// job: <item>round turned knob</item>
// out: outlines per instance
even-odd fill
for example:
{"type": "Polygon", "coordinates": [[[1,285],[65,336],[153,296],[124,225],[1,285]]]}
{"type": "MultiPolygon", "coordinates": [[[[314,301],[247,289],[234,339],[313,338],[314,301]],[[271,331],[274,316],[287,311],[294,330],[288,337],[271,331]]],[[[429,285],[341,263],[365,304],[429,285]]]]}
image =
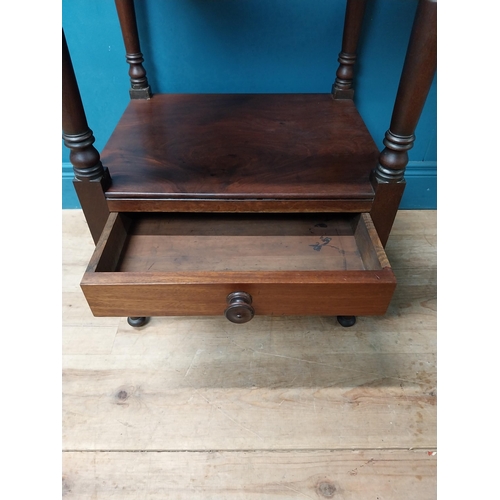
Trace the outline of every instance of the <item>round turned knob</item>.
{"type": "Polygon", "coordinates": [[[238,291],[230,293],[227,297],[228,306],[224,313],[226,318],[233,323],[245,323],[251,320],[254,315],[254,309],[251,305],[252,301],[251,295],[245,292],[238,291]]]}

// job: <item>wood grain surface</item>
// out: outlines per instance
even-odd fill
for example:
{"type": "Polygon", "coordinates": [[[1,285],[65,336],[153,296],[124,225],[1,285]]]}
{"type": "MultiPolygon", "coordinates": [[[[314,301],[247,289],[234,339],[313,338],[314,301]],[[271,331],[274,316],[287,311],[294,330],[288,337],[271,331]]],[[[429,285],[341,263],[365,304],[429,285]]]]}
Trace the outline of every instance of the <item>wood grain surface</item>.
{"type": "Polygon", "coordinates": [[[78,286],[94,246],[80,210],[63,212],[63,491],[65,498],[261,498],[436,499],[436,295],[436,212],[399,212],[385,251],[399,282],[385,317],[360,317],[352,328],[341,328],[333,317],[258,317],[243,325],[233,325],[222,317],[159,317],[137,330],[128,326],[124,318],[93,317],[78,286]]]}
{"type": "Polygon", "coordinates": [[[298,211],[308,203],[297,204],[297,200],[333,200],[372,201],[374,193],[368,176],[377,164],[378,149],[351,100],[334,100],[330,94],[210,94],[204,95],[158,94],[148,101],[135,100],[131,101],[102,153],[103,164],[109,168],[113,183],[106,193],[107,199],[114,200],[113,209],[125,211],[118,200],[134,200],[135,210],[147,210],[148,201],[163,200],[291,200],[298,211]]]}
{"type": "Polygon", "coordinates": [[[252,305],[257,315],[371,315],[384,314],[389,304],[396,282],[368,213],[361,216],[332,214],[235,216],[224,214],[197,215],[193,219],[173,214],[162,215],[122,214],[112,213],[81,283],[82,289],[95,316],[187,316],[222,315],[227,307],[226,296],[237,291],[244,291],[253,297],[252,305]]]}
{"type": "Polygon", "coordinates": [[[259,451],[226,452],[132,453],[66,453],[64,457],[63,497],[69,499],[107,498],[126,499],[146,498],[151,499],[162,499],[169,498],[197,500],[216,499],[238,500],[293,499],[297,498],[358,500],[379,499],[431,500],[435,498],[436,480],[435,474],[436,458],[431,451],[372,450],[364,451],[263,452],[259,451]]]}

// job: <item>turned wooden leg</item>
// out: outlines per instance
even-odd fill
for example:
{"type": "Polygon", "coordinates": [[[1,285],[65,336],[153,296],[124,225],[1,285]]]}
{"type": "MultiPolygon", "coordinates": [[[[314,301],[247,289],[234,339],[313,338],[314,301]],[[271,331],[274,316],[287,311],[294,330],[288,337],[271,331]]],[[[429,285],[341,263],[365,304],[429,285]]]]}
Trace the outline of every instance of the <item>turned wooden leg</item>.
{"type": "Polygon", "coordinates": [[[373,181],[375,192],[375,199],[371,213],[372,218],[382,243],[385,247],[405,188],[404,174],[408,160],[408,150],[412,148],[415,140],[414,133],[432,83],[436,69],[436,22],[437,0],[420,0],[418,6],[402,73],[389,130],[385,133],[384,148],[379,157],[379,163],[373,175],[373,181]]]}
{"type": "Polygon", "coordinates": [[[93,145],[95,139],[92,132],[88,126],[78,86],[63,30],[62,43],[62,124],[64,144],[70,149],[70,160],[73,166],[74,174],[74,186],[93,239],[96,244],[106,222],[109,212],[104,193],[109,186],[111,181],[108,170],[101,163],[99,153],[93,145]]]}
{"type": "Polygon", "coordinates": [[[133,0],[115,0],[116,8],[118,15],[124,42],[126,51],[126,61],[130,64],[129,74],[131,82],[131,87],[129,91],[131,99],[151,99],[151,92],[146,75],[146,71],[143,66],[144,59],[140,49],[140,45],[136,19],[135,9],[133,0]]]}
{"type": "Polygon", "coordinates": [[[133,327],[139,327],[143,326],[149,321],[149,317],[128,317],[127,320],[128,324],[133,327]]]}
{"type": "Polygon", "coordinates": [[[354,92],[353,88],[354,66],[356,59],[356,51],[359,38],[366,4],[366,0],[347,0],[342,46],[342,49],[339,55],[338,61],[340,64],[336,74],[336,79],[332,87],[332,94],[335,99],[352,99],[354,92]]]}

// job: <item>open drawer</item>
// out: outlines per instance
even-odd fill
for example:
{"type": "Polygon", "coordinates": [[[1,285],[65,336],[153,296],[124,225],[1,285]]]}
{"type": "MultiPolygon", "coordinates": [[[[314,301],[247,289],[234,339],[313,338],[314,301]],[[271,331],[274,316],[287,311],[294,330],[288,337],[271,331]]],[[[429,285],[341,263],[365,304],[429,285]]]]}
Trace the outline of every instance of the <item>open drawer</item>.
{"type": "Polygon", "coordinates": [[[369,214],[212,214],[121,213],[115,212],[110,215],[80,286],[95,316],[119,316],[224,315],[233,322],[242,323],[257,315],[380,315],[385,313],[396,285],[396,281],[369,214]]]}

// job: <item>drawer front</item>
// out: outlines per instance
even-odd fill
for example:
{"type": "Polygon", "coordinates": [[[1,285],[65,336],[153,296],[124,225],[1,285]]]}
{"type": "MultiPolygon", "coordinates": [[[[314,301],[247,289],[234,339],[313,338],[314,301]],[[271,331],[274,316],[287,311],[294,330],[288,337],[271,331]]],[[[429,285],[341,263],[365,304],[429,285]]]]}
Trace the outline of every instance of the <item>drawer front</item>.
{"type": "Polygon", "coordinates": [[[232,283],[200,284],[145,283],[104,283],[82,284],[82,288],[92,311],[95,316],[173,316],[196,315],[222,315],[228,306],[227,297],[233,292],[242,291],[250,294],[256,315],[380,315],[386,312],[395,287],[391,273],[380,272],[377,277],[364,276],[354,277],[347,276],[345,282],[339,283],[336,279],[326,283],[250,283],[236,280],[232,283]]]}
{"type": "Polygon", "coordinates": [[[287,218],[276,225],[280,234],[274,238],[270,219],[262,218],[264,229],[245,221],[245,229],[219,224],[219,228],[207,234],[206,222],[200,226],[201,238],[193,240],[193,228],[182,225],[184,234],[179,235],[179,228],[167,230],[161,218],[137,225],[123,214],[112,214],[81,283],[82,288],[94,316],[163,316],[222,315],[231,304],[228,298],[233,292],[244,292],[250,296],[248,307],[256,315],[380,315],[386,312],[397,282],[367,215],[337,221],[334,228],[331,221],[314,223],[315,219],[305,221],[305,236],[292,222],[286,227],[287,218]],[[244,249],[236,256],[227,250],[228,232],[238,232],[238,237],[230,234],[229,241],[238,242],[244,249]],[[328,234],[336,234],[338,238],[321,234],[309,234],[311,227],[328,234]],[[210,251],[207,257],[197,248],[201,241],[210,251]],[[241,271],[232,270],[239,262],[246,270],[241,271]],[[221,246],[219,259],[217,255],[219,237],[221,246]],[[284,270],[288,265],[296,269],[284,270]],[[177,267],[172,262],[183,262],[177,267]]]}

